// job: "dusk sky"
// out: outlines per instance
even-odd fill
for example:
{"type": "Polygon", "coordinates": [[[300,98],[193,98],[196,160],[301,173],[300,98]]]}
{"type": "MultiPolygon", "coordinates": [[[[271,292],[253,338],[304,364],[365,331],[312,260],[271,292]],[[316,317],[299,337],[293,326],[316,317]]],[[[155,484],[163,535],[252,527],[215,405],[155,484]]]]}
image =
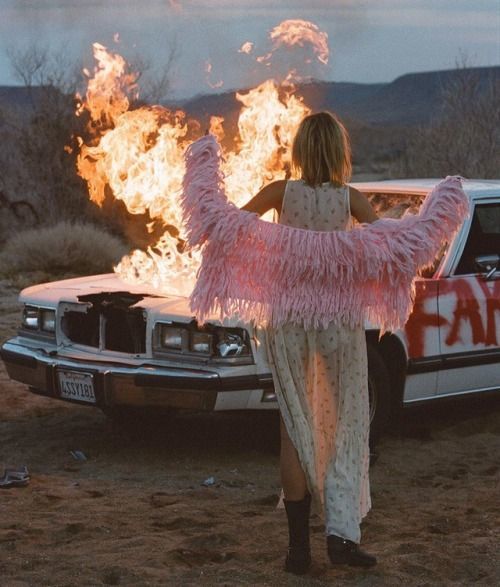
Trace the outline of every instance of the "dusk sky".
{"type": "Polygon", "coordinates": [[[178,54],[172,74],[174,96],[181,97],[212,91],[209,84],[224,83],[218,91],[252,85],[289,66],[299,67],[309,54],[307,49],[279,49],[273,57],[273,66],[259,65],[254,58],[270,50],[269,31],[281,21],[298,18],[311,21],[328,35],[330,54],[327,66],[317,62],[301,69],[303,75],[334,81],[385,82],[405,73],[453,68],[462,53],[471,65],[500,65],[500,0],[309,0],[267,1],[191,0],[0,0],[0,85],[16,85],[5,51],[9,47],[20,49],[34,42],[62,51],[81,63],[92,67],[91,44],[97,41],[126,56],[142,55],[155,64],[163,63],[170,43],[176,43],[178,54]],[[249,55],[237,51],[246,40],[254,43],[254,51],[249,55]],[[213,65],[209,77],[205,70],[207,60],[213,65]],[[114,33],[119,33],[120,43],[113,42],[114,33]]]}

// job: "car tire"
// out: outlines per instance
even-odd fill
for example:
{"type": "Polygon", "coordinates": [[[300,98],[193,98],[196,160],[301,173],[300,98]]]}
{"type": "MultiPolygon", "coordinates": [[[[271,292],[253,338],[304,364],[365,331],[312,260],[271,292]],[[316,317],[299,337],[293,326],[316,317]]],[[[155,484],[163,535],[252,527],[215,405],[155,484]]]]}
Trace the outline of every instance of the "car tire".
{"type": "Polygon", "coordinates": [[[389,372],[382,356],[373,343],[367,342],[368,369],[368,388],[370,407],[370,446],[373,447],[379,439],[382,433],[387,427],[391,412],[391,385],[389,372]]]}

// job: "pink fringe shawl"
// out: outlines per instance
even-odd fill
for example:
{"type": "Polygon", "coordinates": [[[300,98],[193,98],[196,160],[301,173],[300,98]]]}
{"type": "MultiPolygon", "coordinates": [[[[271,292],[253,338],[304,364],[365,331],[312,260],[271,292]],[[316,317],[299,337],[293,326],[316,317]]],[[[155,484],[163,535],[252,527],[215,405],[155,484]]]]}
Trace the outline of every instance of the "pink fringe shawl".
{"type": "Polygon", "coordinates": [[[237,315],[245,321],[277,327],[286,322],[300,323],[306,328],[326,327],[331,322],[353,326],[362,325],[366,320],[386,331],[402,327],[411,313],[414,292],[413,283],[418,269],[432,263],[443,241],[450,240],[468,213],[468,202],[459,177],[448,177],[439,183],[426,198],[418,215],[407,215],[400,219],[381,219],[372,224],[359,226],[349,231],[319,232],[263,221],[256,214],[241,210],[226,199],[220,167],[221,152],[215,137],[208,135],[193,143],[186,151],[186,171],[183,183],[182,205],[188,243],[192,247],[202,247],[202,262],[195,287],[190,297],[190,306],[200,324],[214,314],[223,318],[237,315]]]}

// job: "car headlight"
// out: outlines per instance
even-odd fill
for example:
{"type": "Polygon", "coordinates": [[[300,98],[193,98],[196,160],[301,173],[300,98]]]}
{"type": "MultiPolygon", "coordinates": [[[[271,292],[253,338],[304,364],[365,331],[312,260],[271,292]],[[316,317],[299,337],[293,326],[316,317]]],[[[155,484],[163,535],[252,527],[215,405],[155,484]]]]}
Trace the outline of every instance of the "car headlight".
{"type": "Polygon", "coordinates": [[[167,349],[178,350],[182,350],[183,346],[183,331],[184,329],[167,325],[161,325],[160,330],[160,342],[161,346],[167,349]]]}
{"type": "Polygon", "coordinates": [[[189,324],[169,323],[158,323],[157,348],[182,354],[193,355],[223,359],[235,357],[244,357],[251,358],[251,351],[248,333],[244,329],[223,327],[207,324],[201,329],[194,322],[189,324]]]}
{"type": "Polygon", "coordinates": [[[54,335],[56,327],[56,311],[53,309],[42,308],[35,306],[25,305],[23,309],[22,320],[22,328],[27,330],[40,332],[54,335]]]}
{"type": "Polygon", "coordinates": [[[212,351],[213,342],[213,337],[210,333],[202,332],[192,332],[190,339],[190,347],[191,351],[198,353],[206,354],[210,355],[212,351]]]}
{"type": "Polygon", "coordinates": [[[55,333],[56,314],[54,310],[48,310],[42,309],[40,315],[40,326],[42,331],[53,333],[54,331],[55,333]]]}
{"type": "Polygon", "coordinates": [[[222,332],[217,347],[218,352],[221,357],[225,357],[238,356],[242,354],[248,354],[249,350],[241,336],[237,334],[233,333],[226,332],[222,332]]]}
{"type": "Polygon", "coordinates": [[[22,322],[22,326],[27,329],[34,330],[39,330],[39,309],[35,307],[31,306],[25,306],[23,310],[22,322]]]}

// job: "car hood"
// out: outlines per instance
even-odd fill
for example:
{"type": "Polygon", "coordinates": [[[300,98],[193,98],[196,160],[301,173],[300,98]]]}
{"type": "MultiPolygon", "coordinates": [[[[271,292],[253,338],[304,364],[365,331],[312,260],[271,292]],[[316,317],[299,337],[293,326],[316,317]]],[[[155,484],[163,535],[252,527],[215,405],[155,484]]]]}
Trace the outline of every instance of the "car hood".
{"type": "MultiPolygon", "coordinates": [[[[162,319],[169,319],[186,323],[191,322],[194,318],[189,306],[189,297],[193,284],[186,280],[172,281],[169,287],[171,293],[156,288],[149,284],[134,284],[124,281],[115,273],[82,277],[40,284],[26,288],[20,293],[20,302],[41,306],[56,307],[59,302],[78,302],[80,297],[93,294],[124,292],[145,296],[134,305],[146,309],[149,315],[153,320],[162,319]]],[[[207,319],[212,323],[222,324],[226,326],[244,326],[249,330],[249,325],[235,317],[221,321],[217,316],[212,316],[207,319]]],[[[368,330],[377,330],[377,326],[366,323],[364,327],[368,330]]]]}
{"type": "Polygon", "coordinates": [[[103,275],[89,276],[41,284],[29,287],[23,290],[20,295],[20,302],[52,307],[56,306],[60,301],[69,302],[78,302],[81,297],[93,294],[125,292],[145,296],[135,305],[145,308],[153,317],[157,314],[166,315],[186,322],[192,320],[192,314],[189,308],[189,302],[190,284],[185,282],[171,285],[171,290],[179,293],[174,294],[162,291],[149,284],[133,284],[124,281],[117,275],[112,273],[103,275]]]}

